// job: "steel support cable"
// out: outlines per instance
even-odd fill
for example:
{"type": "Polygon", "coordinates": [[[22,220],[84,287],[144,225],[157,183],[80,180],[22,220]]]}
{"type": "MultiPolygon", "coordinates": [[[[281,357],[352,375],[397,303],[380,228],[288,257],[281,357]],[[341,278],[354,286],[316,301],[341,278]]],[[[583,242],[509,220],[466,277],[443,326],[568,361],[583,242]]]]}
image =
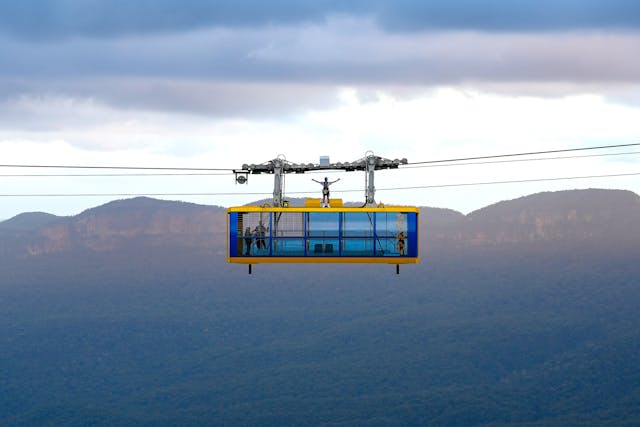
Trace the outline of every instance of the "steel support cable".
{"type": "Polygon", "coordinates": [[[177,171],[224,171],[232,173],[235,170],[231,168],[206,168],[184,167],[160,167],[138,166],[103,166],[81,165],[44,165],[22,164],[0,164],[0,167],[11,168],[38,168],[61,169],[89,169],[112,170],[154,170],[177,171]]]}
{"type": "Polygon", "coordinates": [[[216,172],[207,173],[206,171],[201,173],[141,173],[109,174],[0,174],[0,177],[148,177],[152,177],[161,176],[165,177],[194,176],[233,176],[233,173],[225,172],[216,173],[216,172]]]}
{"type": "Polygon", "coordinates": [[[464,158],[446,159],[407,163],[407,165],[429,164],[440,163],[446,163],[471,160],[478,160],[509,157],[524,156],[547,154],[567,152],[571,152],[591,150],[636,146],[640,146],[640,143],[631,143],[627,144],[620,144],[603,146],[587,147],[576,148],[568,149],[552,150],[532,152],[528,152],[504,154],[485,156],[468,157],[464,158]]]}
{"type": "Polygon", "coordinates": [[[600,157],[618,156],[640,154],[640,151],[634,151],[630,152],[611,153],[584,155],[564,156],[548,157],[502,160],[492,160],[476,162],[454,163],[421,164],[412,164],[400,166],[400,169],[416,169],[420,168],[443,167],[477,165],[494,164],[509,163],[524,162],[573,159],[591,158],[600,157]]]}
{"type": "MultiPolygon", "coordinates": [[[[549,157],[525,159],[494,160],[478,162],[455,163],[443,164],[432,164],[400,166],[399,169],[405,170],[425,168],[447,167],[511,163],[539,161],[575,159],[603,157],[630,155],[640,154],[640,150],[631,152],[611,153],[587,155],[567,156],[549,157]]],[[[233,173],[225,172],[215,173],[217,172],[201,172],[196,173],[145,173],[105,174],[0,174],[0,178],[43,177],[159,177],[178,177],[183,176],[187,177],[198,176],[233,176],[233,173]]],[[[353,171],[336,170],[331,172],[332,174],[339,173],[347,173],[353,171]]],[[[328,174],[328,171],[309,171],[308,173],[319,173],[328,174]]]]}
{"type": "MultiPolygon", "coordinates": [[[[68,193],[64,194],[60,193],[53,193],[49,194],[45,193],[17,194],[0,194],[0,197],[124,197],[147,196],[240,196],[244,195],[263,196],[268,196],[273,194],[268,192],[230,192],[210,193],[205,192],[201,193],[68,193]]],[[[629,173],[598,175],[525,179],[517,180],[492,181],[429,185],[400,187],[378,188],[375,191],[391,191],[421,189],[472,186],[504,184],[557,181],[568,180],[591,179],[634,176],[640,175],[640,171],[636,173],[629,173]]],[[[290,195],[316,194],[318,191],[296,191],[288,193],[290,195]]],[[[334,193],[341,193],[362,192],[362,189],[351,189],[347,190],[333,190],[334,193]]]]}
{"type": "MultiPolygon", "coordinates": [[[[205,168],[183,167],[160,167],[138,166],[103,166],[81,165],[44,165],[22,164],[0,164],[0,167],[7,168],[45,168],[68,169],[90,169],[113,170],[154,170],[177,171],[199,171],[204,172],[223,171],[232,173],[241,168],[205,168]]],[[[493,155],[462,158],[446,159],[434,160],[408,163],[407,165],[412,165],[442,163],[447,163],[460,161],[477,160],[508,157],[525,156],[556,153],[603,149],[636,146],[640,146],[640,143],[631,143],[627,144],[620,144],[601,146],[554,150],[493,155]]]]}
{"type": "Polygon", "coordinates": [[[462,183],[448,184],[443,184],[419,186],[398,187],[392,188],[380,188],[376,191],[406,190],[417,189],[442,188],[451,187],[476,186],[485,185],[506,184],[536,182],[558,181],[565,180],[593,179],[600,178],[622,177],[631,176],[636,176],[640,175],[640,172],[636,173],[627,173],[617,174],[595,175],[564,177],[542,178],[516,180],[493,181],[479,182],[462,183]]]}
{"type": "MultiPolygon", "coordinates": [[[[399,169],[410,169],[442,167],[494,164],[524,162],[576,159],[631,155],[640,154],[640,151],[632,151],[628,152],[610,153],[584,155],[562,156],[521,159],[492,160],[476,162],[454,163],[420,164],[401,165],[399,169]]],[[[161,176],[165,177],[186,176],[232,176],[234,172],[195,172],[193,173],[126,173],[120,174],[116,173],[112,174],[0,174],[0,177],[150,177],[161,176]]],[[[309,171],[305,173],[316,173],[327,174],[328,172],[335,173],[345,173],[353,171],[335,170],[332,171],[322,170],[316,171],[309,171]]]]}

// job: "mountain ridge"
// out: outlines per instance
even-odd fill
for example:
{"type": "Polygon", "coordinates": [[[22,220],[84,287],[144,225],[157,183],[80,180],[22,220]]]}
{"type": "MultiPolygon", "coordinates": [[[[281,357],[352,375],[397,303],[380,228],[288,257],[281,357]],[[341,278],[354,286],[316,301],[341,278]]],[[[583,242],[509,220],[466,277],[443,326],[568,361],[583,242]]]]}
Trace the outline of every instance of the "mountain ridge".
{"type": "Polygon", "coordinates": [[[28,231],[40,226],[45,225],[58,219],[63,218],[49,213],[41,212],[24,212],[4,221],[0,221],[0,230],[28,231]]]}
{"type": "MultiPolygon", "coordinates": [[[[537,193],[511,200],[497,202],[465,215],[455,210],[441,208],[421,207],[420,227],[422,247],[429,249],[465,246],[487,246],[557,242],[576,244],[587,241],[596,241],[602,245],[635,244],[640,240],[640,196],[632,192],[620,190],[589,189],[537,193]]],[[[196,248],[223,254],[226,243],[226,209],[222,207],[141,197],[113,201],[84,211],[74,216],[62,217],[43,213],[21,214],[0,224],[0,255],[34,256],[75,250],[100,252],[121,250],[129,246],[141,247],[196,248]]]]}
{"type": "Polygon", "coordinates": [[[639,238],[640,196],[630,191],[620,190],[588,189],[537,193],[511,200],[496,203],[472,212],[466,216],[468,222],[467,229],[473,230],[472,223],[482,223],[484,235],[475,238],[496,243],[515,241],[530,241],[595,238],[608,242],[612,240],[626,240],[630,238],[639,238]]]}

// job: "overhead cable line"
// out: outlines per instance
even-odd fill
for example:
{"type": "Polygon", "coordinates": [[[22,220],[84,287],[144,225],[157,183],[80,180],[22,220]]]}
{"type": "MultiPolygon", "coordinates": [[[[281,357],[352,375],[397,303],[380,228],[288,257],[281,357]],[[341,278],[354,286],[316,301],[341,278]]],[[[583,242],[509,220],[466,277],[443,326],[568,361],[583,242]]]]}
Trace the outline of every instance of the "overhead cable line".
{"type": "MultiPolygon", "coordinates": [[[[491,160],[477,162],[430,164],[419,164],[401,165],[399,169],[411,169],[476,165],[494,164],[524,162],[556,160],[604,157],[630,155],[640,154],[640,150],[627,152],[596,154],[531,158],[525,159],[491,160]]],[[[168,176],[172,177],[181,176],[231,176],[234,172],[204,172],[182,173],[176,172],[174,173],[121,173],[89,174],[0,174],[0,177],[145,177],[168,176]]],[[[327,174],[329,171],[310,171],[306,173],[316,173],[327,174]]],[[[347,171],[338,170],[340,171],[331,171],[331,173],[346,173],[347,171]]]]}
{"type": "MultiPolygon", "coordinates": [[[[272,193],[266,192],[224,192],[216,193],[204,192],[202,193],[79,193],[53,194],[39,193],[23,194],[0,194],[0,197],[124,197],[147,196],[239,196],[243,195],[266,196],[272,195],[272,193]]],[[[378,188],[377,191],[390,191],[439,188],[504,184],[553,181],[606,178],[617,177],[636,176],[640,175],[640,172],[636,173],[630,173],[580,176],[541,178],[515,180],[493,181],[427,185],[421,186],[394,187],[386,188],[378,188]]],[[[347,190],[331,190],[335,193],[344,193],[361,192],[363,189],[351,189],[347,190]]],[[[288,195],[314,194],[318,191],[297,191],[288,193],[288,195]]]]}
{"type": "Polygon", "coordinates": [[[485,156],[469,157],[463,158],[445,159],[408,163],[408,165],[444,163],[473,160],[481,160],[486,159],[510,157],[523,156],[536,155],[569,152],[614,148],[634,146],[639,146],[640,143],[632,143],[628,144],[621,144],[602,146],[588,147],[574,148],[570,149],[552,150],[532,152],[528,152],[504,154],[485,156]]]}
{"type": "MultiPolygon", "coordinates": [[[[104,166],[82,165],[46,165],[24,164],[0,164],[0,167],[7,168],[40,168],[63,169],[90,169],[113,170],[147,170],[170,171],[182,171],[205,172],[222,171],[231,173],[239,169],[237,168],[206,168],[184,167],[161,167],[139,166],[104,166]]],[[[463,161],[492,159],[499,158],[536,155],[591,150],[636,146],[640,146],[640,143],[630,143],[628,144],[621,144],[601,146],[554,150],[503,154],[484,156],[435,160],[407,163],[407,165],[417,165],[458,162],[463,161]]]]}
{"type": "Polygon", "coordinates": [[[583,158],[602,157],[627,155],[640,154],[640,151],[633,151],[631,152],[609,153],[585,155],[563,156],[518,159],[500,160],[492,160],[475,162],[455,163],[420,164],[411,163],[411,164],[400,166],[400,169],[415,169],[419,168],[442,167],[476,165],[493,164],[508,163],[523,162],[542,161],[553,160],[574,159],[583,158]]]}
{"type": "MultiPolygon", "coordinates": [[[[476,165],[527,162],[572,159],[604,157],[630,155],[640,154],[640,150],[627,152],[596,154],[547,157],[524,159],[492,160],[476,162],[432,164],[421,164],[401,165],[399,169],[411,169],[476,165]]],[[[207,172],[177,173],[124,173],[102,174],[4,174],[0,174],[0,177],[148,177],[152,177],[161,176],[165,177],[194,176],[231,176],[234,172],[207,172]]],[[[327,174],[328,171],[310,171],[306,173],[316,173],[327,174]]],[[[331,171],[331,173],[346,173],[347,171],[338,170],[340,171],[331,171]]]]}
{"type": "MultiPolygon", "coordinates": [[[[127,197],[150,196],[223,196],[246,195],[270,195],[273,193],[261,192],[245,192],[241,193],[233,192],[207,193],[146,193],[140,192],[138,193],[49,193],[13,194],[0,194],[0,197],[127,197]]],[[[312,193],[311,191],[303,193],[312,193]]]]}
{"type": "Polygon", "coordinates": [[[580,176],[564,177],[542,178],[516,180],[493,181],[479,182],[462,183],[448,184],[443,184],[419,186],[398,187],[390,188],[380,188],[376,191],[391,191],[400,190],[423,189],[437,188],[454,187],[473,186],[520,183],[539,182],[553,181],[572,180],[587,179],[616,177],[635,176],[640,175],[640,173],[625,173],[621,174],[594,175],[580,176]]]}
{"type": "Polygon", "coordinates": [[[215,172],[201,172],[199,173],[128,173],[120,174],[116,173],[112,174],[0,174],[0,177],[143,177],[148,176],[152,177],[161,176],[169,176],[173,177],[186,176],[232,176],[233,172],[221,172],[217,173],[215,172]]]}
{"type": "Polygon", "coordinates": [[[235,170],[231,168],[205,168],[183,167],[160,167],[138,166],[103,166],[81,165],[44,165],[22,164],[0,164],[0,167],[15,168],[40,168],[63,169],[90,169],[113,170],[154,170],[177,171],[223,171],[232,172],[235,170]]]}

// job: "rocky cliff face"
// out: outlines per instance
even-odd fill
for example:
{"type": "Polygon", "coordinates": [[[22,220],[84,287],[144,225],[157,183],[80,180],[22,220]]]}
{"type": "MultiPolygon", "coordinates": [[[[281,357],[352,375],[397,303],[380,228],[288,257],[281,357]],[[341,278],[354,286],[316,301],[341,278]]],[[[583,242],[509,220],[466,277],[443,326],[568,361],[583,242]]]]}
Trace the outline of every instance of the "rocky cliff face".
{"type": "Polygon", "coordinates": [[[500,202],[463,216],[448,215],[448,222],[439,221],[431,230],[429,226],[429,211],[424,212],[427,214],[425,234],[433,232],[432,237],[441,242],[456,242],[467,245],[496,245],[508,243],[561,242],[577,242],[596,239],[602,242],[623,242],[640,239],[640,197],[633,192],[614,190],[574,190],[549,193],[540,193],[513,200],[500,202]]]}
{"type": "Polygon", "coordinates": [[[58,218],[28,233],[4,232],[5,240],[12,242],[12,252],[26,256],[34,256],[69,251],[86,250],[98,252],[119,250],[129,246],[139,246],[151,248],[164,246],[209,249],[216,248],[225,243],[223,237],[226,231],[224,209],[185,203],[163,201],[144,198],[113,202],[84,212],[76,216],[67,218],[58,218]]]}

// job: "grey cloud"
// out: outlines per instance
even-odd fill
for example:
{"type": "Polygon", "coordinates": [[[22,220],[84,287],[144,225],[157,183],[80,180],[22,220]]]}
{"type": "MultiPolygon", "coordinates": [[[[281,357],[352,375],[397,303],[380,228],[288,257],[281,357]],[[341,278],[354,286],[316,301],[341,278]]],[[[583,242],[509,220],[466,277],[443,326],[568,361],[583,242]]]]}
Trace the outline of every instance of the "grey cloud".
{"type": "Polygon", "coordinates": [[[126,115],[127,111],[175,112],[199,116],[213,120],[224,118],[271,118],[302,113],[308,110],[330,108],[338,103],[338,90],[331,86],[278,83],[268,84],[201,81],[127,78],[119,79],[87,78],[78,80],[34,81],[28,86],[24,86],[15,92],[8,86],[0,87],[0,127],[4,129],[14,128],[36,132],[58,130],[65,126],[81,127],[98,123],[92,123],[98,116],[110,121],[110,114],[126,115]]]}
{"type": "Polygon", "coordinates": [[[348,1],[328,0],[187,0],[179,2],[172,0],[1,0],[0,32],[21,38],[48,42],[52,39],[74,37],[111,37],[125,35],[187,31],[206,27],[239,28],[293,25],[323,22],[333,16],[371,17],[384,28],[395,31],[440,30],[517,31],[595,29],[637,29],[640,25],[640,3],[635,0],[483,0],[354,0],[348,1]]]}
{"type": "Polygon", "coordinates": [[[634,0],[512,0],[464,0],[442,1],[397,0],[380,2],[380,10],[376,15],[383,26],[397,30],[421,30],[425,29],[528,32],[533,31],[562,31],[584,29],[636,29],[640,27],[640,3],[634,0]]]}
{"type": "Polygon", "coordinates": [[[229,28],[301,23],[322,20],[326,13],[350,9],[341,6],[341,1],[311,0],[274,0],[270,1],[256,0],[187,0],[178,2],[174,0],[23,0],[19,1],[3,0],[0,18],[0,30],[21,38],[47,41],[51,38],[82,37],[107,37],[124,35],[172,32],[196,29],[206,27],[222,27],[229,28]]]}
{"type": "Polygon", "coordinates": [[[517,86],[522,83],[543,85],[550,94],[556,88],[638,84],[640,79],[640,33],[574,33],[552,34],[451,32],[407,34],[382,32],[369,21],[343,19],[304,28],[276,28],[238,31],[211,29],[173,35],[139,36],[116,39],[69,39],[46,45],[0,38],[0,51],[8,54],[0,56],[0,99],[11,100],[20,96],[89,99],[123,108],[171,111],[209,115],[213,117],[263,116],[292,114],[309,108],[331,106],[336,102],[336,87],[409,87],[463,84],[517,86]]]}
{"type": "Polygon", "coordinates": [[[0,49],[8,54],[0,58],[0,76],[7,87],[9,81],[16,82],[16,87],[28,85],[30,80],[57,80],[89,78],[123,78],[197,80],[212,82],[305,83],[324,85],[395,84],[453,84],[469,81],[635,82],[640,78],[640,34],[571,33],[562,35],[500,34],[457,32],[412,35],[400,34],[389,36],[363,22],[341,21],[330,25],[302,29],[251,30],[234,32],[222,30],[200,31],[177,36],[139,37],[121,40],[74,40],[57,43],[48,46],[0,39],[0,49]]]}
{"type": "MultiPolygon", "coordinates": [[[[175,111],[218,118],[251,117],[279,117],[299,113],[315,108],[328,108],[338,103],[338,94],[335,88],[322,85],[287,83],[274,83],[270,84],[258,83],[212,82],[193,80],[182,81],[155,79],[128,79],[123,81],[100,82],[100,99],[116,107],[135,108],[148,110],[175,111]]],[[[89,95],[97,93],[90,85],[85,85],[78,93],[89,95]]]]}

